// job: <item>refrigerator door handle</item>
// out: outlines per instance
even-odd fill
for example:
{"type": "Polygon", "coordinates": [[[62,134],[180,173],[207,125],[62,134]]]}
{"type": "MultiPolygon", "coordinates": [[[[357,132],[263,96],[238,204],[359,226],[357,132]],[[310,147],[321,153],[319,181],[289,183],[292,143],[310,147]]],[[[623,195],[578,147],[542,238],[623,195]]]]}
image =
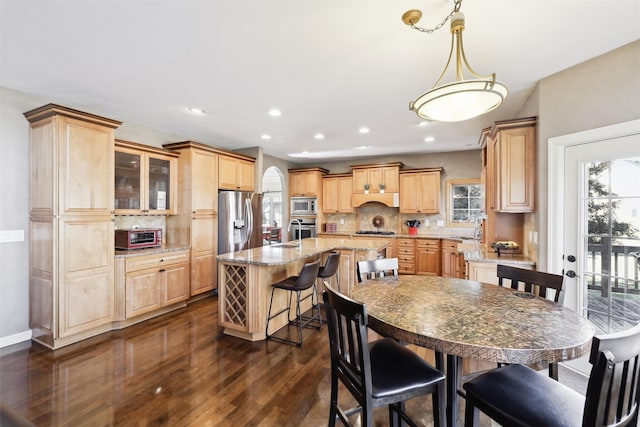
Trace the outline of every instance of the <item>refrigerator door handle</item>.
{"type": "Polygon", "coordinates": [[[253,234],[253,212],[252,208],[251,201],[248,197],[245,201],[246,217],[248,221],[247,228],[247,247],[248,249],[251,245],[251,241],[253,234]]]}

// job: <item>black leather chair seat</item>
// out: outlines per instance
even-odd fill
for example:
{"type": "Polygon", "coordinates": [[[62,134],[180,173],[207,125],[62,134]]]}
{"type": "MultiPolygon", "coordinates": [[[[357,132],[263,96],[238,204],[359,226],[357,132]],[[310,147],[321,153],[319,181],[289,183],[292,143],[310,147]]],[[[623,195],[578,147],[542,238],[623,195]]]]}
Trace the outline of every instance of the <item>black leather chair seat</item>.
{"type": "Polygon", "coordinates": [[[582,425],[585,400],[583,396],[560,383],[525,366],[515,364],[488,372],[463,385],[467,395],[467,399],[473,399],[476,407],[490,415],[492,419],[505,426],[538,426],[542,427],[565,426],[578,426],[582,425]],[[540,390],[540,392],[522,396],[523,390],[540,390]]]}
{"type": "Polygon", "coordinates": [[[444,375],[432,367],[420,357],[391,338],[384,338],[369,344],[372,376],[372,397],[379,399],[389,396],[393,397],[394,401],[398,401],[398,396],[407,393],[411,394],[420,389],[430,387],[440,381],[444,381],[444,375]]]}
{"type": "MultiPolygon", "coordinates": [[[[291,276],[279,282],[273,284],[272,286],[275,288],[291,291],[296,291],[299,287],[296,282],[298,281],[299,276],[291,276]]],[[[307,287],[303,287],[305,288],[300,288],[301,290],[305,290],[309,288],[307,287]]]]}

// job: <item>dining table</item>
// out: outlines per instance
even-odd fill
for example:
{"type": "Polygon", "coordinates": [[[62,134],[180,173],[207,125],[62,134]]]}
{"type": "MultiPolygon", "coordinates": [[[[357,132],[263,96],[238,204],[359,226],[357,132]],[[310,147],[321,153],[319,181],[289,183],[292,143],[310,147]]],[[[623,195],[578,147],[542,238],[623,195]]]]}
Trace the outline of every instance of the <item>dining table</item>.
{"type": "Polygon", "coordinates": [[[578,313],[557,303],[522,291],[461,279],[436,276],[402,275],[379,277],[361,282],[352,288],[350,295],[354,300],[364,303],[368,314],[368,326],[381,335],[433,350],[446,356],[446,366],[436,366],[446,374],[446,412],[447,426],[457,426],[460,402],[458,394],[462,380],[462,358],[468,358],[508,364],[534,364],[556,362],[577,358],[589,352],[594,331],[590,323],[578,313]]]}

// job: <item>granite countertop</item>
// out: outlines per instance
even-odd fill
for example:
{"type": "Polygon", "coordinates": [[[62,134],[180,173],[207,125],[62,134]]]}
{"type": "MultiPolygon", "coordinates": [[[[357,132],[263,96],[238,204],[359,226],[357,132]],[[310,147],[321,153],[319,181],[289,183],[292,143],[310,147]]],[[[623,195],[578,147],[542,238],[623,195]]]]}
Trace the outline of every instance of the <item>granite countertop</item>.
{"type": "Polygon", "coordinates": [[[557,362],[578,357],[588,352],[593,329],[587,320],[574,311],[552,301],[522,293],[515,290],[466,280],[429,276],[402,275],[396,278],[388,277],[366,281],[356,285],[351,292],[351,298],[366,303],[369,316],[369,325],[378,333],[449,354],[491,361],[513,363],[557,362]]]}
{"type": "Polygon", "coordinates": [[[325,238],[308,238],[302,240],[302,245],[298,246],[297,241],[292,241],[276,245],[270,245],[236,252],[219,255],[215,258],[219,261],[225,261],[245,264],[262,265],[283,265],[294,261],[334,250],[341,250],[371,251],[376,252],[386,247],[388,243],[378,239],[364,240],[360,240],[325,238]]]}
{"type": "Polygon", "coordinates": [[[535,262],[529,258],[521,254],[507,254],[503,253],[499,256],[495,253],[485,251],[482,247],[474,250],[467,250],[461,249],[460,252],[464,254],[465,261],[507,264],[516,265],[525,265],[534,266],[535,262]]]}
{"type": "Polygon", "coordinates": [[[138,249],[127,250],[119,249],[115,249],[115,258],[126,258],[130,257],[147,255],[151,255],[170,252],[190,249],[190,245],[163,245],[163,246],[154,248],[138,249]]]}
{"type": "Polygon", "coordinates": [[[390,235],[378,234],[359,234],[354,231],[339,231],[335,232],[322,232],[318,233],[319,236],[326,235],[347,236],[351,237],[372,238],[399,238],[432,239],[439,239],[456,241],[460,242],[472,240],[477,240],[470,237],[458,236],[439,233],[432,233],[413,235],[406,233],[398,233],[390,235]]]}

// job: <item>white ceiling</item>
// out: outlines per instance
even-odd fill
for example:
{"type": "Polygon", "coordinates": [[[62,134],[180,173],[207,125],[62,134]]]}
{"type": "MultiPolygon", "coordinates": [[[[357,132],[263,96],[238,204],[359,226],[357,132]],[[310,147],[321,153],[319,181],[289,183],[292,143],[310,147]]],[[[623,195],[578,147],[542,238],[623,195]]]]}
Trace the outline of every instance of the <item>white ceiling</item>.
{"type": "Polygon", "coordinates": [[[423,10],[422,26],[433,27],[453,8],[452,0],[51,0],[0,0],[0,85],[47,98],[53,102],[179,135],[228,150],[262,145],[266,154],[301,163],[315,163],[342,158],[410,153],[476,149],[480,130],[494,121],[515,118],[538,80],[640,38],[640,0],[463,0],[461,11],[466,15],[465,48],[470,65],[480,74],[495,73],[511,90],[505,104],[490,114],[463,123],[435,123],[418,128],[419,118],[408,109],[408,102],[432,87],[445,64],[450,44],[448,25],[430,36],[404,26],[400,16],[410,8],[423,10]],[[198,117],[188,112],[188,106],[203,107],[207,114],[198,117]],[[272,118],[266,112],[273,107],[282,110],[282,117],[272,118]],[[310,151],[309,158],[293,158],[289,154],[310,151]],[[371,128],[370,134],[357,133],[362,125],[371,128]],[[319,131],[326,136],[321,142],[312,137],[319,131]],[[425,136],[434,136],[435,143],[424,143],[425,136]],[[273,137],[268,142],[260,139],[265,132],[273,137]],[[362,145],[372,146],[365,151],[353,148],[362,145]]]}

